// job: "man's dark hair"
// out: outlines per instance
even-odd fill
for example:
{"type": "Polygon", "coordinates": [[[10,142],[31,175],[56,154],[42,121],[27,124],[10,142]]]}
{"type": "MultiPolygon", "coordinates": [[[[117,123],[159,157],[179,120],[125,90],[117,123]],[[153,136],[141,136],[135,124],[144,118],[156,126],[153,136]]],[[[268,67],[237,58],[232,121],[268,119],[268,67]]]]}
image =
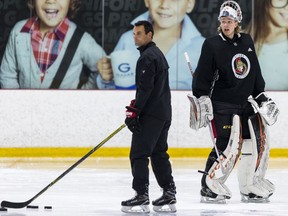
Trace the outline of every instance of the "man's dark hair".
{"type": "Polygon", "coordinates": [[[145,20],[141,20],[137,22],[133,25],[136,26],[142,26],[143,24],[146,35],[147,34],[150,32],[152,32],[152,37],[153,39],[154,31],[153,26],[149,21],[145,20]]]}

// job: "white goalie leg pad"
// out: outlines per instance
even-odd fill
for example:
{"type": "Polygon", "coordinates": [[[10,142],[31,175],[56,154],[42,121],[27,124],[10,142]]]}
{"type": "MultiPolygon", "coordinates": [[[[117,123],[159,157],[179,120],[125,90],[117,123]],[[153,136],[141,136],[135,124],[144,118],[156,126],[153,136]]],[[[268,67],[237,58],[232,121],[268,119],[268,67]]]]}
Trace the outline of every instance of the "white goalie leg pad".
{"type": "Polygon", "coordinates": [[[263,124],[263,130],[265,135],[262,155],[260,159],[259,165],[256,170],[255,175],[254,181],[259,183],[263,187],[269,191],[271,197],[275,190],[275,185],[267,179],[265,179],[265,175],[268,167],[268,163],[270,154],[270,144],[269,139],[270,141],[268,130],[268,128],[264,121],[263,124]]]}
{"type": "Polygon", "coordinates": [[[247,196],[251,195],[252,198],[253,194],[259,197],[266,197],[266,199],[269,195],[269,191],[262,187],[259,183],[255,184],[254,180],[256,164],[258,156],[256,144],[251,141],[253,140],[244,140],[242,148],[242,155],[239,162],[238,171],[238,179],[240,192],[243,196],[247,196]]]}
{"type": "Polygon", "coordinates": [[[219,196],[219,197],[223,197],[223,199],[230,199],[232,197],[232,193],[231,192],[228,188],[228,187],[223,184],[225,183],[220,183],[220,180],[218,179],[214,179],[209,176],[207,177],[206,178],[206,184],[209,189],[218,196],[215,197],[215,198],[219,196]]]}
{"type": "MultiPolygon", "coordinates": [[[[261,139],[258,139],[258,143],[255,133],[255,128],[257,125],[253,127],[253,123],[249,118],[248,123],[251,139],[247,140],[244,140],[242,148],[242,154],[238,168],[238,176],[239,186],[240,192],[242,196],[242,201],[246,202],[258,202],[255,200],[263,200],[263,202],[267,202],[267,200],[271,193],[267,188],[269,184],[264,180],[264,176],[267,168],[267,162],[268,158],[263,155],[263,149],[265,149],[263,139],[265,137],[264,133],[261,139]],[[259,153],[257,149],[257,145],[258,145],[259,153]],[[264,183],[267,186],[267,187],[264,187],[264,183]]],[[[263,133],[263,128],[261,125],[261,119],[257,116],[255,117],[260,120],[260,124],[259,124],[261,128],[256,129],[263,133]]]]}
{"type": "Polygon", "coordinates": [[[267,179],[263,178],[260,182],[262,186],[268,190],[270,194],[268,195],[270,196],[274,193],[276,188],[275,187],[275,186],[272,182],[267,179]]]}
{"type": "Polygon", "coordinates": [[[232,195],[231,191],[228,188],[224,183],[227,179],[232,171],[239,157],[240,151],[241,151],[242,141],[240,130],[240,119],[238,115],[234,115],[232,122],[231,132],[228,144],[226,148],[223,153],[221,153],[208,172],[206,179],[206,183],[213,193],[223,196],[229,199],[232,195]]]}

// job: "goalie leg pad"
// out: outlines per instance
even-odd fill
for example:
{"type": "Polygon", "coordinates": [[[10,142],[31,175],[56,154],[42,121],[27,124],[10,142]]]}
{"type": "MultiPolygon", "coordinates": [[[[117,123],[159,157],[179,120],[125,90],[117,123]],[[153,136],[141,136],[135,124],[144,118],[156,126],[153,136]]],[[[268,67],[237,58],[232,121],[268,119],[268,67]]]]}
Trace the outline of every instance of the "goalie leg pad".
{"type": "Polygon", "coordinates": [[[225,182],[229,176],[233,169],[239,157],[241,150],[242,146],[241,129],[240,123],[240,119],[238,115],[234,115],[232,120],[232,124],[230,137],[226,148],[219,156],[216,161],[208,172],[210,176],[216,179],[219,179],[220,183],[225,183],[225,182]]]}
{"type": "Polygon", "coordinates": [[[268,128],[266,124],[263,124],[264,137],[261,139],[265,139],[263,141],[262,154],[261,158],[257,159],[259,160],[259,164],[255,173],[255,181],[259,183],[263,187],[269,191],[271,197],[275,190],[275,185],[267,179],[265,179],[265,175],[268,167],[268,164],[270,152],[270,146],[269,137],[268,128]]]}
{"type": "Polygon", "coordinates": [[[269,146],[266,141],[265,130],[262,123],[261,119],[259,115],[255,115],[249,118],[248,123],[251,139],[244,141],[242,149],[242,154],[238,168],[238,175],[239,187],[243,202],[268,202],[268,197],[274,192],[275,188],[273,190],[273,184],[268,182],[264,177],[267,168],[269,151],[269,146]]]}
{"type": "Polygon", "coordinates": [[[231,199],[232,194],[228,187],[224,184],[227,179],[232,171],[238,159],[241,149],[242,144],[240,124],[240,119],[238,115],[234,115],[233,117],[230,137],[226,148],[213,164],[207,173],[205,181],[207,188],[203,187],[201,191],[201,196],[208,196],[212,198],[218,199],[222,198],[223,199],[231,199]]]}

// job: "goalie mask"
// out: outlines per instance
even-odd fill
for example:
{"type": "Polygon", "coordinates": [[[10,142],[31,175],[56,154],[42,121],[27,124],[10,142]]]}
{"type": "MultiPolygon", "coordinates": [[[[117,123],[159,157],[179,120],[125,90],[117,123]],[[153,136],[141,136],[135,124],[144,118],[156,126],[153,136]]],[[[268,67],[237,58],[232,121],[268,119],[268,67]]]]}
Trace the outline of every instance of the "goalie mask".
{"type": "Polygon", "coordinates": [[[219,21],[221,17],[227,17],[231,18],[236,21],[240,23],[242,20],[242,14],[241,9],[238,3],[234,1],[226,1],[221,5],[220,10],[220,12],[218,18],[219,21]]]}

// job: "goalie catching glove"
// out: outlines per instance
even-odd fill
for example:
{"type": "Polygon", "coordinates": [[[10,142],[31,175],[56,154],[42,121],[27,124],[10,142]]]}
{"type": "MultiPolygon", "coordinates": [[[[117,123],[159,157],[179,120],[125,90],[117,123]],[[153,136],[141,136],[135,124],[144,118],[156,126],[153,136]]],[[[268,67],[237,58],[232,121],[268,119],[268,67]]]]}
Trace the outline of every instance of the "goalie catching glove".
{"type": "Polygon", "coordinates": [[[280,112],[275,102],[270,98],[266,96],[264,92],[262,92],[254,99],[252,98],[248,99],[254,109],[255,113],[259,113],[262,118],[266,124],[270,126],[274,124],[277,120],[278,116],[280,113],[280,112]]]}
{"type": "Polygon", "coordinates": [[[126,116],[125,123],[130,131],[133,133],[136,132],[137,134],[140,130],[139,119],[139,115],[140,111],[134,107],[135,100],[131,100],[130,105],[128,106],[126,106],[126,116]]]}
{"type": "Polygon", "coordinates": [[[188,94],[187,96],[190,102],[190,128],[195,129],[193,130],[198,130],[199,128],[206,127],[213,118],[213,109],[211,99],[207,96],[201,96],[198,100],[194,95],[188,94]]]}

